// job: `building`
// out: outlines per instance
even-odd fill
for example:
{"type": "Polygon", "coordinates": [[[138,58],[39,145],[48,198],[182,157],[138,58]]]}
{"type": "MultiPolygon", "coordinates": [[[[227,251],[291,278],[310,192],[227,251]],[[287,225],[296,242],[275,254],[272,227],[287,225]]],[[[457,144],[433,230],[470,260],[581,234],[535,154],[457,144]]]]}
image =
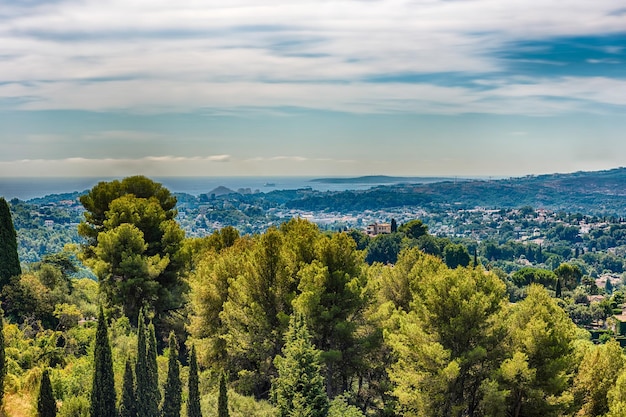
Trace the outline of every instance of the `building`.
{"type": "Polygon", "coordinates": [[[390,234],[391,232],[391,224],[387,223],[375,223],[368,225],[366,228],[366,234],[370,236],[375,236],[381,234],[390,234]]]}

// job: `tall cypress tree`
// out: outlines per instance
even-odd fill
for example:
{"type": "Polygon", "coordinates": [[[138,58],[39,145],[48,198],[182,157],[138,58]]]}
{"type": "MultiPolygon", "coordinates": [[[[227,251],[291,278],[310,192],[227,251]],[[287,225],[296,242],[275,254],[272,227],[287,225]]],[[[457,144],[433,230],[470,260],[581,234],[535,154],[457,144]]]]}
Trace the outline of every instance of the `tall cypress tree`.
{"type": "Polygon", "coordinates": [[[40,388],[37,401],[37,409],[39,417],[55,417],[57,413],[57,407],[52,388],[49,376],[48,369],[45,369],[43,372],[40,384],[40,388]]]}
{"type": "Polygon", "coordinates": [[[147,416],[151,417],[158,416],[159,412],[159,404],[161,400],[161,394],[159,389],[158,380],[157,349],[155,330],[153,323],[150,323],[148,327],[148,342],[146,350],[147,389],[147,396],[146,409],[145,411],[147,416]]]}
{"type": "Polygon", "coordinates": [[[108,335],[107,326],[103,310],[101,305],[98,320],[98,324],[96,334],[94,354],[94,369],[90,411],[91,417],[116,417],[116,398],[111,347],[109,342],[108,335]]]}
{"type": "Polygon", "coordinates": [[[137,417],[137,402],[135,390],[135,386],[132,365],[129,357],[126,362],[123,379],[122,398],[119,411],[119,417],[137,417]]]}
{"type": "Polygon", "coordinates": [[[229,417],[228,404],[228,396],[227,391],[225,374],[222,372],[220,379],[219,391],[218,400],[218,417],[229,417]]]}
{"type": "Polygon", "coordinates": [[[149,396],[148,389],[147,350],[146,335],[145,322],[143,310],[140,309],[138,319],[137,342],[137,358],[135,368],[137,407],[137,417],[153,417],[147,413],[149,396]]]}
{"type": "Polygon", "coordinates": [[[164,399],[162,407],[162,417],[179,417],[181,408],[182,398],[182,383],[180,377],[180,367],[178,359],[177,341],[173,332],[169,336],[169,347],[168,370],[167,378],[164,391],[164,399]]]}
{"type": "Polygon", "coordinates": [[[202,417],[200,406],[199,383],[198,372],[197,357],[195,349],[195,346],[192,345],[189,362],[188,394],[187,405],[187,417],[202,417]]]}
{"type": "Polygon", "coordinates": [[[17,237],[12,220],[9,206],[4,198],[0,198],[0,289],[5,285],[9,283],[11,277],[16,276],[21,274],[21,268],[18,255],[17,237]]]}
{"type": "Polygon", "coordinates": [[[4,330],[4,319],[3,315],[4,315],[3,311],[0,307],[0,410],[2,407],[3,402],[4,386],[4,382],[7,371],[6,366],[5,344],[3,328],[4,330]]]}

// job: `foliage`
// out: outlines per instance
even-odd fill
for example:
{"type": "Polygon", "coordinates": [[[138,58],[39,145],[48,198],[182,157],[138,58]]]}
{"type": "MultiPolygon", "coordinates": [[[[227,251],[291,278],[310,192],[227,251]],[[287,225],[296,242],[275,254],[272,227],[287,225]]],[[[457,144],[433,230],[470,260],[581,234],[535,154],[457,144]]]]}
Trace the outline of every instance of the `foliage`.
{"type": "Polygon", "coordinates": [[[110,342],[108,337],[107,324],[105,320],[103,309],[101,308],[99,313],[94,350],[94,367],[91,397],[90,413],[91,417],[116,417],[116,395],[114,383],[113,364],[112,354],[110,342]]]}
{"type": "Polygon", "coordinates": [[[324,383],[319,362],[319,351],[315,349],[310,340],[310,336],[304,318],[301,314],[296,314],[291,318],[289,328],[285,336],[286,342],[281,355],[275,358],[278,376],[272,383],[272,390],[273,398],[277,408],[279,417],[298,416],[326,417],[329,405],[324,387],[324,383]]]}
{"type": "Polygon", "coordinates": [[[179,417],[180,415],[182,400],[182,385],[180,377],[180,367],[178,359],[178,348],[176,338],[172,331],[169,338],[168,367],[167,377],[164,388],[164,399],[160,414],[164,417],[179,417]]]}
{"type": "Polygon", "coordinates": [[[123,181],[101,182],[79,199],[85,208],[85,221],[79,225],[79,233],[88,240],[88,245],[84,247],[82,257],[86,264],[93,268],[101,283],[101,287],[109,305],[122,305],[124,314],[134,323],[142,305],[154,309],[158,319],[170,309],[179,306],[182,288],[179,273],[185,262],[181,250],[184,233],[174,219],[176,199],[162,185],[142,176],[126,177],[123,181]]]}
{"type": "Polygon", "coordinates": [[[218,403],[218,417],[229,417],[228,400],[228,396],[226,384],[226,378],[223,372],[220,376],[219,386],[218,403]]]}
{"type": "Polygon", "coordinates": [[[41,377],[39,392],[37,400],[37,412],[39,417],[55,417],[57,414],[57,407],[56,400],[53,393],[48,370],[49,369],[45,369],[41,377]]]}
{"type": "Polygon", "coordinates": [[[337,396],[331,401],[328,413],[328,417],[365,417],[362,411],[357,407],[348,404],[347,400],[342,396],[337,396]]]}
{"type": "Polygon", "coordinates": [[[400,411],[403,415],[414,416],[476,415],[481,397],[481,385],[497,365],[501,348],[503,329],[497,317],[502,310],[505,289],[503,284],[494,274],[486,274],[481,270],[460,268],[452,270],[437,265],[438,261],[427,255],[413,257],[414,266],[410,269],[418,274],[411,276],[411,290],[413,299],[410,312],[398,311],[395,318],[398,327],[387,334],[387,340],[398,359],[389,371],[391,380],[395,383],[394,393],[398,399],[400,411]]]}
{"type": "Polygon", "coordinates": [[[132,365],[130,358],[129,357],[126,361],[123,379],[123,383],[121,401],[119,409],[119,417],[137,417],[137,399],[136,395],[134,377],[132,365]]]}
{"type": "Polygon", "coordinates": [[[413,239],[417,239],[422,236],[427,234],[428,228],[421,220],[413,220],[401,225],[398,229],[398,231],[403,233],[409,238],[413,239]]]}
{"type": "Polygon", "coordinates": [[[18,255],[17,238],[8,204],[4,198],[0,198],[0,290],[3,286],[7,285],[12,277],[20,275],[22,273],[18,255]]]}
{"type": "Polygon", "coordinates": [[[190,354],[189,363],[188,391],[187,400],[187,417],[201,417],[199,386],[197,358],[195,346],[192,346],[190,354]]]}

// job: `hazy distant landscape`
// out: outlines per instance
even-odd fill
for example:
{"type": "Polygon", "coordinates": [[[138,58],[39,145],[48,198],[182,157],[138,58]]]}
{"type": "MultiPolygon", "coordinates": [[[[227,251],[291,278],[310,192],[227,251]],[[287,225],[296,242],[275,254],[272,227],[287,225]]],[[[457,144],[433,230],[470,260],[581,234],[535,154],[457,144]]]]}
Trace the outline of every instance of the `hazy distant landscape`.
{"type": "Polygon", "coordinates": [[[25,0],[1,2],[0,24],[0,417],[626,417],[626,12],[624,0],[578,1],[312,0],[161,1],[25,0]]]}

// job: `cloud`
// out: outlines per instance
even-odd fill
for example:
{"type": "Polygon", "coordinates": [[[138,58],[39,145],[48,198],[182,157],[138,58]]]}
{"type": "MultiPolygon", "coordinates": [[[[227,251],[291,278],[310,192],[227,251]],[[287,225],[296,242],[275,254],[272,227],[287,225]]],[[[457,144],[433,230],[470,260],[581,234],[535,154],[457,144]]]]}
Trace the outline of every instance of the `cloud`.
{"type": "MultiPolygon", "coordinates": [[[[621,0],[569,0],[565,8],[562,3],[537,0],[508,0],[504,8],[500,0],[480,0],[457,2],[438,0],[397,1],[317,0],[273,0],[189,1],[182,4],[164,0],[79,0],[50,2],[14,2],[4,7],[0,17],[0,54],[4,59],[0,71],[0,106],[24,110],[61,109],[84,109],[94,111],[185,112],[209,109],[220,113],[242,108],[277,108],[289,106],[348,112],[406,112],[452,114],[467,112],[541,114],[580,109],[579,103],[557,104],[534,93],[518,102],[520,88],[510,70],[511,61],[499,56],[520,41],[582,36],[604,36],[623,32],[626,20],[621,0]],[[498,77],[505,84],[500,90],[484,91],[475,83],[455,87],[428,77],[437,74],[462,74],[477,80],[498,77]],[[422,82],[384,83],[368,81],[391,74],[424,74],[422,82]]],[[[520,57],[518,63],[539,63],[562,66],[559,62],[520,57]]],[[[602,51],[613,56],[622,54],[622,47],[607,44],[602,51]]],[[[598,91],[590,100],[601,103],[612,91],[598,91]]],[[[538,86],[563,83],[563,78],[547,82],[540,78],[531,82],[538,86]]],[[[580,97],[562,89],[557,97],[577,101],[580,97]]],[[[586,61],[593,64],[611,63],[595,55],[586,61]]],[[[601,86],[611,88],[611,81],[601,86]]]]}
{"type": "Polygon", "coordinates": [[[240,175],[244,171],[249,175],[284,175],[285,171],[296,168],[300,175],[318,175],[322,167],[326,173],[346,174],[351,171],[344,171],[346,166],[354,167],[355,160],[324,158],[309,158],[293,156],[260,157],[243,159],[235,158],[230,155],[211,155],[198,157],[166,156],[151,156],[139,158],[93,158],[77,157],[57,159],[24,159],[8,161],[0,161],[0,177],[38,176],[43,175],[50,177],[61,176],[103,177],[124,176],[139,174],[162,177],[173,176],[219,176],[240,175]]]}

